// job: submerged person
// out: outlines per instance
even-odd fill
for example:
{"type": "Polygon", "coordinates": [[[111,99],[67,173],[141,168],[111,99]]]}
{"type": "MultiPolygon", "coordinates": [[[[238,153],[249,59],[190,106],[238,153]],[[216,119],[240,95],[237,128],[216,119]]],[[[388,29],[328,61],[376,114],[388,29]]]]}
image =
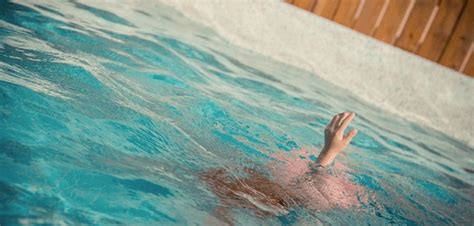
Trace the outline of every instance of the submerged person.
{"type": "Polygon", "coordinates": [[[356,207],[362,202],[366,202],[367,196],[362,187],[353,183],[342,173],[333,173],[331,168],[345,169],[341,164],[334,164],[334,160],[344,149],[358,132],[354,128],[345,135],[345,131],[355,116],[352,112],[345,112],[334,116],[325,129],[325,145],[314,162],[309,159],[309,153],[305,149],[295,152],[297,156],[291,158],[273,155],[278,161],[270,164],[271,175],[267,176],[252,169],[245,169],[247,176],[242,178],[237,178],[228,173],[225,169],[213,169],[202,174],[201,178],[210,185],[213,192],[219,199],[219,203],[213,212],[213,216],[230,225],[234,224],[229,212],[234,208],[243,208],[251,211],[258,217],[266,217],[287,215],[292,208],[304,207],[315,210],[322,211],[334,208],[345,208],[356,207]],[[301,156],[302,153],[308,156],[301,156]]]}

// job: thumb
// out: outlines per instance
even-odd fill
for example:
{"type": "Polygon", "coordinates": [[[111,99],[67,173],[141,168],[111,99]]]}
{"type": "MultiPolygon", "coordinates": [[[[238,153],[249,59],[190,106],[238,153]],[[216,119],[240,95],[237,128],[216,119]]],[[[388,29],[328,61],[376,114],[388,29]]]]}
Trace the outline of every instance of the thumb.
{"type": "Polygon", "coordinates": [[[348,144],[352,139],[357,133],[359,131],[356,129],[352,129],[344,138],[344,139],[348,144]]]}

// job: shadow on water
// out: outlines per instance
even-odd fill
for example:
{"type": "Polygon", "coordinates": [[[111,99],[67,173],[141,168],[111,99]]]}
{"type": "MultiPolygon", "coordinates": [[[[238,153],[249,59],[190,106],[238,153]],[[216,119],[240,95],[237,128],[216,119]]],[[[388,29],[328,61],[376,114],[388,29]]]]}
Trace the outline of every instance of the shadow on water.
{"type": "Polygon", "coordinates": [[[86,5],[79,3],[75,1],[72,1],[78,9],[86,10],[87,11],[93,14],[98,17],[113,23],[119,24],[131,27],[135,27],[135,25],[134,25],[125,19],[116,15],[116,14],[110,12],[86,5]]]}
{"type": "Polygon", "coordinates": [[[34,158],[34,153],[31,148],[20,143],[14,140],[5,140],[0,138],[0,154],[3,154],[14,161],[15,163],[20,164],[29,165],[32,161],[34,158]]]}

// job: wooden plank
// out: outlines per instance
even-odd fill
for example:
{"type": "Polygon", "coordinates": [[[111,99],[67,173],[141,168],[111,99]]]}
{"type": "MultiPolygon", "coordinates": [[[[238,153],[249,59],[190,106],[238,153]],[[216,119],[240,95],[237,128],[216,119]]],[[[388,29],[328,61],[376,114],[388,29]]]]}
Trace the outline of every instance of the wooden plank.
{"type": "Polygon", "coordinates": [[[438,12],[438,8],[436,8],[436,0],[417,0],[414,5],[409,17],[402,32],[395,42],[395,45],[401,48],[410,52],[414,52],[416,51],[423,34],[428,24],[428,26],[432,24],[430,19],[438,12]]]}
{"type": "Polygon", "coordinates": [[[303,9],[310,11],[312,11],[315,3],[317,1],[315,0],[294,0],[293,3],[296,6],[303,9]]]}
{"type": "Polygon", "coordinates": [[[313,12],[320,16],[330,19],[332,19],[334,16],[336,12],[339,5],[339,0],[318,0],[314,8],[313,12]]]}
{"type": "Polygon", "coordinates": [[[390,0],[387,10],[380,24],[376,29],[374,33],[374,37],[389,44],[393,44],[395,41],[399,31],[399,28],[403,28],[404,24],[404,20],[406,19],[409,14],[411,10],[410,9],[414,2],[414,0],[390,0]]]}
{"type": "Polygon", "coordinates": [[[285,0],[286,3],[293,4],[293,0],[285,0]]]}
{"type": "Polygon", "coordinates": [[[379,17],[383,16],[383,11],[382,11],[385,4],[388,4],[389,0],[365,0],[364,5],[361,12],[359,17],[357,19],[352,28],[358,31],[367,35],[372,36],[374,31],[375,31],[377,20],[379,17]]]}
{"type": "Polygon", "coordinates": [[[466,4],[463,9],[462,14],[460,18],[455,27],[453,34],[452,34],[439,62],[444,65],[453,69],[459,70],[464,60],[466,55],[469,51],[471,45],[474,39],[474,0],[468,0],[466,4]]]}
{"type": "Polygon", "coordinates": [[[469,76],[470,76],[474,77],[474,41],[471,45],[470,51],[468,55],[467,57],[466,55],[466,61],[463,69],[462,72],[469,76]]]}
{"type": "Polygon", "coordinates": [[[456,22],[459,17],[465,2],[465,0],[441,0],[439,4],[439,9],[437,14],[431,26],[426,35],[424,41],[420,45],[416,53],[421,56],[430,60],[437,62],[440,58],[441,54],[447,43],[450,36],[454,29],[456,22]]]}
{"type": "Polygon", "coordinates": [[[343,25],[350,27],[352,27],[355,21],[356,12],[357,12],[362,1],[358,0],[340,0],[339,6],[337,10],[333,19],[336,22],[343,25]]]}

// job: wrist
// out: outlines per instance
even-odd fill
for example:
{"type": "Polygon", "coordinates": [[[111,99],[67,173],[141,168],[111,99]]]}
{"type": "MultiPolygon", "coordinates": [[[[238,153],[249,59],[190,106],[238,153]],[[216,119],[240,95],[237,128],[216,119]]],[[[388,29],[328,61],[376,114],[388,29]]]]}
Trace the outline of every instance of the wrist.
{"type": "Polygon", "coordinates": [[[337,155],[337,153],[327,148],[323,148],[323,149],[317,158],[316,163],[324,167],[331,164],[333,162],[337,155]]]}
{"type": "Polygon", "coordinates": [[[329,155],[325,155],[324,153],[321,153],[316,160],[316,161],[311,162],[309,165],[309,170],[308,172],[310,176],[314,175],[319,174],[331,173],[334,165],[333,159],[335,158],[329,155]]]}

